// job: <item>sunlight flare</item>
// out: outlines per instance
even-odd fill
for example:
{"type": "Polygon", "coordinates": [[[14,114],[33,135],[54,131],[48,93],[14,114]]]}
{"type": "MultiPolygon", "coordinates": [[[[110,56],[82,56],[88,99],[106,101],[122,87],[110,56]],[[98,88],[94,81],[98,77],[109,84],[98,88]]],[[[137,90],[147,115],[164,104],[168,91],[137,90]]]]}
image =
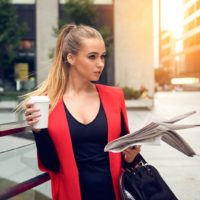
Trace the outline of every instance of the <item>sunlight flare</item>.
{"type": "Polygon", "coordinates": [[[161,0],[161,28],[162,30],[166,30],[172,32],[177,38],[181,36],[182,35],[183,27],[183,13],[182,8],[183,10],[182,0],[161,0]]]}

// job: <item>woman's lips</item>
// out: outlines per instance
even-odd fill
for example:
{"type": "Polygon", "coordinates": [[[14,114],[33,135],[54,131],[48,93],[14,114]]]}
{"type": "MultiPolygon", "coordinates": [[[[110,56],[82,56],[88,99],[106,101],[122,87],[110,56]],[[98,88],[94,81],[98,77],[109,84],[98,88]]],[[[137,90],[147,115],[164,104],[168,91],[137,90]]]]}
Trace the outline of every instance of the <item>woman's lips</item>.
{"type": "Polygon", "coordinates": [[[100,73],[101,75],[101,71],[96,71],[98,72],[94,72],[94,73],[99,75],[100,73]]]}

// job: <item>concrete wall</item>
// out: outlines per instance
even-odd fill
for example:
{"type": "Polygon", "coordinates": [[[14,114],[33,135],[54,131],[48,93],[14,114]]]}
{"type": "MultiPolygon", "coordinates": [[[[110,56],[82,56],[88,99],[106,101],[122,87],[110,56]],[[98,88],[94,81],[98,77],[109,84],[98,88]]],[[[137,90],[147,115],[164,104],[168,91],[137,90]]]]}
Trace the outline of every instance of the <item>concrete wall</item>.
{"type": "Polygon", "coordinates": [[[37,0],[36,3],[36,45],[37,50],[36,54],[37,72],[37,83],[40,83],[47,75],[49,68],[51,64],[51,60],[49,58],[50,51],[55,47],[55,43],[56,39],[53,33],[53,28],[56,28],[58,24],[58,0],[50,0],[52,1],[46,0],[37,0]]]}
{"type": "Polygon", "coordinates": [[[122,86],[129,86],[138,89],[143,85],[149,90],[149,94],[153,96],[154,81],[153,58],[154,60],[153,51],[153,4],[152,0],[124,0],[126,1],[118,0],[114,0],[114,32],[115,54],[115,84],[122,86]]]}

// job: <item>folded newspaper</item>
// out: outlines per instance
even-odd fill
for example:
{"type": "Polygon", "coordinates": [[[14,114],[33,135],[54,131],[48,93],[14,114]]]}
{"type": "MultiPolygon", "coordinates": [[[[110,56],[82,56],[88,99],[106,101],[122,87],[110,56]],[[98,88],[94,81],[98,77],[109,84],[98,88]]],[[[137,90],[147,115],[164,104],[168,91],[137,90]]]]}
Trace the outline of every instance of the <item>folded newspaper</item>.
{"type": "Polygon", "coordinates": [[[178,124],[174,124],[174,123],[186,118],[187,117],[191,116],[192,114],[196,113],[196,111],[192,111],[192,112],[187,113],[162,122],[152,122],[144,127],[133,133],[128,134],[112,141],[108,143],[105,147],[104,151],[119,152],[123,152],[126,148],[131,147],[135,145],[141,145],[145,144],[154,145],[159,145],[161,141],[162,140],[174,148],[187,155],[188,156],[192,156],[197,155],[193,149],[191,147],[176,131],[177,130],[191,128],[196,127],[200,127],[200,124],[190,124],[186,125],[178,124]]]}

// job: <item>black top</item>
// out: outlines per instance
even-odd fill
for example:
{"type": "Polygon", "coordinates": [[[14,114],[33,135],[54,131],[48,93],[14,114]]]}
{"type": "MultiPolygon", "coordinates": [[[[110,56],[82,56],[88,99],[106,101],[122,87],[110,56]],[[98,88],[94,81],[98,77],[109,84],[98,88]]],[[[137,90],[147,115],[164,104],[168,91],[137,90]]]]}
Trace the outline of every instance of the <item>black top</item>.
{"type": "MultiPolygon", "coordinates": [[[[68,110],[66,106],[64,106],[67,117],[68,122],[72,141],[73,149],[79,173],[80,186],[81,190],[82,200],[115,200],[115,196],[113,186],[110,170],[108,153],[104,152],[104,148],[107,143],[107,134],[108,130],[106,116],[102,104],[100,104],[99,112],[93,121],[86,125],[82,124],[74,118],[68,110]]],[[[60,164],[56,151],[47,129],[42,129],[40,134],[34,133],[39,157],[44,166],[49,169],[55,172],[59,170],[60,164]]],[[[126,133],[125,125],[124,120],[121,120],[121,133],[126,133]]]]}
{"type": "Polygon", "coordinates": [[[82,200],[115,200],[115,196],[112,181],[109,164],[109,160],[108,153],[104,152],[104,148],[107,143],[107,122],[104,110],[101,104],[100,105],[99,112],[93,121],[86,125],[82,124],[74,118],[68,110],[65,105],[65,109],[69,126],[72,141],[73,149],[79,173],[79,176],[81,192],[82,200]]]}
{"type": "Polygon", "coordinates": [[[109,160],[107,151],[105,154],[104,149],[104,148],[107,143],[107,129],[108,131],[106,117],[102,106],[100,103],[100,107],[98,113],[93,121],[86,125],[81,123],[74,118],[69,111],[65,105],[65,110],[67,117],[67,118],[69,125],[70,132],[75,158],[78,165],[79,171],[83,167],[85,169],[90,170],[93,165],[98,163],[99,164],[103,166],[109,164],[109,160]],[[79,165],[82,166],[82,167],[79,167],[79,165]]]}

